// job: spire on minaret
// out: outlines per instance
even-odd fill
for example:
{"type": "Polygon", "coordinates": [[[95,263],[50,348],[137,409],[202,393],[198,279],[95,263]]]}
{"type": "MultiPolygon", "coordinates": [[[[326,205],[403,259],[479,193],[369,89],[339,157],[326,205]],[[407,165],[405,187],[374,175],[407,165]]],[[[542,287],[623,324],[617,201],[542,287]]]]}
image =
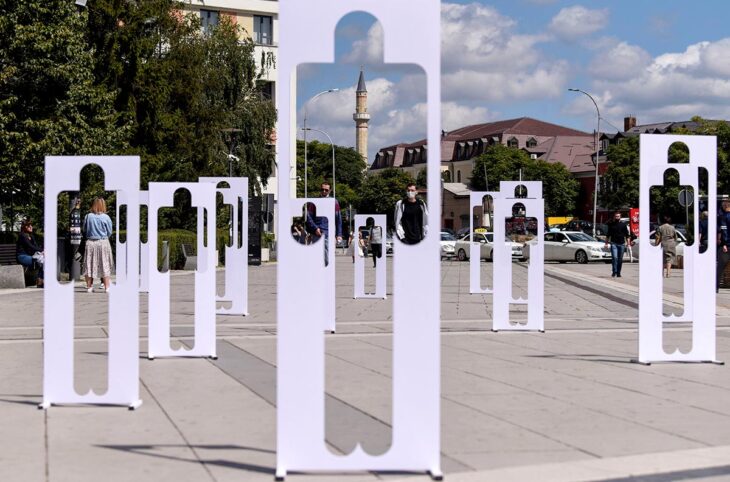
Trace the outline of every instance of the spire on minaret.
{"type": "Polygon", "coordinates": [[[367,91],[366,87],[363,67],[361,66],[359,78],[356,93],[356,110],[353,116],[356,126],[356,150],[362,157],[365,162],[365,169],[367,169],[368,159],[367,155],[368,147],[368,124],[371,116],[367,113],[367,91]]]}
{"type": "Polygon", "coordinates": [[[361,68],[356,92],[360,93],[363,92],[367,92],[364,75],[363,66],[361,66],[361,68]]]}

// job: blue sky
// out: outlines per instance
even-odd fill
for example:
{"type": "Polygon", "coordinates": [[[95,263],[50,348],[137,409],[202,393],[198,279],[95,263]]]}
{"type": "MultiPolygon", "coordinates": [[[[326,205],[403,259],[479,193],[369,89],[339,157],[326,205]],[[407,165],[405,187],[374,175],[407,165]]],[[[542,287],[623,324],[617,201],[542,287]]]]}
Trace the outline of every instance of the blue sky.
{"type": "MultiPolygon", "coordinates": [[[[595,127],[595,108],[587,97],[566,91],[571,86],[590,92],[598,102],[604,122],[601,130],[615,131],[607,122],[622,128],[624,115],[635,114],[640,123],[683,120],[693,116],[730,119],[730,2],[722,0],[598,1],[528,0],[501,0],[489,2],[442,2],[442,127],[448,131],[470,124],[526,116],[588,131],[595,127]]],[[[341,20],[336,37],[336,65],[301,67],[298,82],[298,105],[301,113],[302,103],[321,90],[340,88],[340,92],[324,95],[308,106],[308,125],[327,131],[339,145],[354,145],[354,91],[360,64],[365,66],[371,117],[369,161],[380,147],[425,137],[425,80],[419,68],[378,64],[382,31],[369,15],[353,14],[341,20]]]]}

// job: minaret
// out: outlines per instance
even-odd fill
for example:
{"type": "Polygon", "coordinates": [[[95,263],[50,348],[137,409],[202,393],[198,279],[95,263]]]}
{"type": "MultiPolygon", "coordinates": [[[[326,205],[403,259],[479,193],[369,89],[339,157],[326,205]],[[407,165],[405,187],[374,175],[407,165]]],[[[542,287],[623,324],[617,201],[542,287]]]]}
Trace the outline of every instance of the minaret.
{"type": "Polygon", "coordinates": [[[367,113],[367,93],[362,65],[361,68],[356,93],[356,110],[353,116],[356,126],[356,151],[360,154],[367,165],[368,163],[368,124],[371,116],[367,113]]]}

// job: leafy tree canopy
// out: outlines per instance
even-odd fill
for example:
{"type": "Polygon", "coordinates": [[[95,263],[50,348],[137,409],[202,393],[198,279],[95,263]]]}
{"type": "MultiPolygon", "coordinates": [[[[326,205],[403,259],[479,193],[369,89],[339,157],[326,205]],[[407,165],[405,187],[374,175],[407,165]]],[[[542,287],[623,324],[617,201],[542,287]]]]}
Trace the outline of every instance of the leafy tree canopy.
{"type": "Polygon", "coordinates": [[[475,159],[471,179],[471,186],[474,191],[499,190],[499,181],[519,180],[521,171],[523,180],[528,181],[534,180],[543,182],[543,196],[545,200],[545,215],[557,215],[569,213],[574,210],[578,193],[579,185],[570,172],[561,164],[531,159],[526,152],[499,144],[488,147],[484,153],[475,159]],[[485,181],[490,181],[488,189],[485,181]]]}
{"type": "Polygon", "coordinates": [[[111,154],[125,150],[131,132],[126,118],[114,110],[114,94],[107,87],[95,84],[93,72],[93,51],[89,48],[84,36],[87,15],[85,11],[79,12],[73,2],[62,0],[28,0],[20,2],[6,1],[0,3],[0,164],[3,168],[0,177],[0,202],[40,219],[42,208],[44,172],[44,155],[78,155],[111,154]]]}
{"type": "Polygon", "coordinates": [[[360,199],[357,208],[359,213],[366,214],[387,214],[387,224],[390,229],[394,226],[394,209],[397,201],[404,198],[407,185],[414,182],[413,177],[405,171],[395,168],[387,168],[382,170],[377,174],[372,174],[367,177],[363,183],[360,192],[360,199]]]}

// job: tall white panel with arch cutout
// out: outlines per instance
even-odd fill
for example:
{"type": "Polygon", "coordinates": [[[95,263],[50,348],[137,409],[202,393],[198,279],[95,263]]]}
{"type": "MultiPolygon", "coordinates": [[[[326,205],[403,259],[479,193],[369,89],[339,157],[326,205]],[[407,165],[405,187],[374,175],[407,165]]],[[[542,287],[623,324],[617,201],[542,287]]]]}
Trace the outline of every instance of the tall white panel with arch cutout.
{"type": "MultiPolygon", "coordinates": [[[[90,390],[87,394],[79,395],[74,388],[74,283],[60,284],[56,278],[57,264],[57,243],[46,241],[45,250],[46,260],[45,271],[50,274],[45,278],[44,307],[44,370],[42,407],[46,408],[54,404],[80,404],[127,405],[134,408],[140,405],[139,390],[139,296],[136,278],[120,272],[124,269],[118,266],[116,281],[110,287],[109,296],[108,377],[108,390],[103,394],[97,394],[90,390]]],[[[116,191],[118,196],[126,200],[137,200],[140,180],[140,158],[136,156],[48,156],[45,161],[45,177],[44,224],[46,240],[55,240],[58,236],[57,211],[57,199],[60,192],[67,191],[80,191],[80,171],[88,164],[97,164],[103,169],[105,191],[116,191]]],[[[139,206],[137,202],[127,203],[127,242],[134,246],[139,243],[139,206]]],[[[133,250],[128,254],[126,266],[135,266],[138,262],[138,252],[133,250]]]]}
{"type": "MultiPolygon", "coordinates": [[[[481,288],[481,247],[479,243],[473,242],[474,224],[474,216],[470,214],[470,235],[472,236],[470,244],[469,264],[470,278],[470,294],[489,294],[493,293],[493,288],[481,288]]],[[[483,205],[483,198],[487,196],[491,197],[494,206],[494,201],[499,195],[499,193],[491,192],[472,192],[470,195],[470,203],[469,212],[472,213],[474,208],[483,205]]],[[[494,288],[494,280],[490,285],[494,288]]],[[[492,240],[497,240],[494,236],[492,240]]]]}
{"type": "MultiPolygon", "coordinates": [[[[713,233],[716,233],[717,145],[715,136],[640,135],[640,224],[641,233],[639,237],[641,260],[639,264],[640,275],[639,320],[639,362],[646,363],[663,361],[716,362],[716,295],[715,291],[716,253],[717,240],[713,233]],[[660,247],[652,246],[649,236],[650,216],[650,188],[664,184],[664,174],[669,168],[678,171],[681,185],[691,186],[696,194],[692,206],[695,221],[699,219],[698,200],[699,185],[698,168],[706,168],[708,175],[708,244],[705,253],[699,253],[699,242],[684,247],[684,267],[683,271],[684,313],[679,316],[663,314],[663,291],[662,273],[663,255],[660,247]],[[692,322],[692,348],[687,354],[677,350],[667,354],[663,347],[663,322],[692,322]],[[675,142],[683,142],[689,148],[689,164],[668,163],[668,148],[675,142]]],[[[698,239],[699,230],[698,223],[694,223],[694,240],[698,239]]]]}
{"type": "Polygon", "coordinates": [[[149,276],[149,333],[148,358],[163,357],[216,357],[215,278],[215,185],[211,183],[149,183],[148,228],[148,244],[154,253],[158,244],[158,212],[160,208],[173,206],[175,190],[186,189],[191,193],[191,206],[203,208],[207,211],[207,222],[198,215],[197,250],[197,267],[194,274],[195,281],[194,300],[194,347],[190,349],[180,348],[174,351],[170,345],[170,271],[162,273],[158,270],[156,257],[152,257],[148,260],[149,276]],[[208,241],[206,246],[204,242],[204,229],[208,241]]]}
{"type": "MultiPolygon", "coordinates": [[[[140,238],[140,260],[139,264],[140,270],[139,292],[149,292],[149,264],[150,266],[149,257],[150,255],[149,242],[142,242],[140,238]]],[[[149,206],[149,195],[148,191],[140,191],[140,206],[149,206]]],[[[155,249],[155,260],[157,257],[157,252],[155,249]]]]}
{"type": "MultiPolygon", "coordinates": [[[[365,293],[365,265],[367,260],[355,251],[354,276],[354,298],[377,298],[386,299],[387,279],[387,255],[385,247],[385,243],[383,243],[383,251],[375,270],[375,290],[371,293],[365,293]]],[[[387,225],[387,215],[355,215],[355,229],[358,233],[358,227],[366,225],[368,219],[371,218],[375,221],[373,227],[377,227],[381,228],[384,242],[387,225]]],[[[354,237],[353,242],[357,243],[359,239],[354,237]]]]}
{"type": "Polygon", "coordinates": [[[248,178],[236,177],[201,177],[198,181],[216,184],[216,191],[222,194],[224,203],[232,206],[230,230],[231,235],[231,246],[225,246],[225,282],[224,295],[215,297],[218,302],[230,302],[232,306],[216,308],[216,313],[223,315],[248,315],[248,178]],[[228,188],[218,187],[218,183],[227,182],[228,188]]]}
{"type": "MultiPolygon", "coordinates": [[[[394,247],[393,378],[393,437],[390,451],[378,456],[369,455],[358,445],[350,455],[336,455],[329,450],[325,441],[324,338],[322,327],[327,322],[328,304],[334,304],[325,285],[330,282],[324,271],[321,251],[297,243],[288,233],[288,225],[293,216],[299,216],[305,200],[282,197],[280,205],[278,282],[277,415],[277,478],[282,479],[288,471],[426,471],[440,477],[440,311],[439,217],[436,213],[429,218],[430,234],[418,245],[407,246],[397,241],[394,247]],[[308,315],[302,319],[302,306],[308,315]]],[[[289,193],[295,135],[295,69],[299,63],[331,63],[334,59],[334,31],[339,19],[352,11],[363,11],[375,15],[382,25],[384,33],[384,61],[388,63],[412,63],[420,65],[427,75],[428,114],[428,141],[430,146],[439,146],[440,135],[440,2],[433,0],[307,0],[284,0],[280,2],[280,40],[278,66],[281,80],[277,94],[278,120],[278,166],[284,174],[279,177],[279,194],[289,193]],[[418,29],[403,28],[405,24],[418,25],[418,29]]],[[[434,148],[427,165],[429,201],[437,214],[441,199],[438,149],[434,148]]],[[[319,213],[334,217],[333,199],[317,199],[319,213]]]]}
{"type": "Polygon", "coordinates": [[[521,330],[544,331],[544,201],[542,195],[542,182],[538,181],[523,182],[517,181],[500,181],[500,195],[494,197],[495,211],[494,219],[493,314],[493,331],[521,330]],[[506,235],[505,228],[505,220],[512,216],[512,208],[518,202],[526,207],[526,217],[537,217],[537,235],[534,243],[530,245],[530,254],[528,270],[528,290],[527,299],[515,299],[512,294],[513,282],[513,265],[511,248],[503,241],[506,235]],[[528,316],[526,324],[510,323],[509,304],[523,304],[527,306],[528,316]],[[523,186],[527,191],[527,197],[516,197],[515,192],[518,186],[523,186]]]}

